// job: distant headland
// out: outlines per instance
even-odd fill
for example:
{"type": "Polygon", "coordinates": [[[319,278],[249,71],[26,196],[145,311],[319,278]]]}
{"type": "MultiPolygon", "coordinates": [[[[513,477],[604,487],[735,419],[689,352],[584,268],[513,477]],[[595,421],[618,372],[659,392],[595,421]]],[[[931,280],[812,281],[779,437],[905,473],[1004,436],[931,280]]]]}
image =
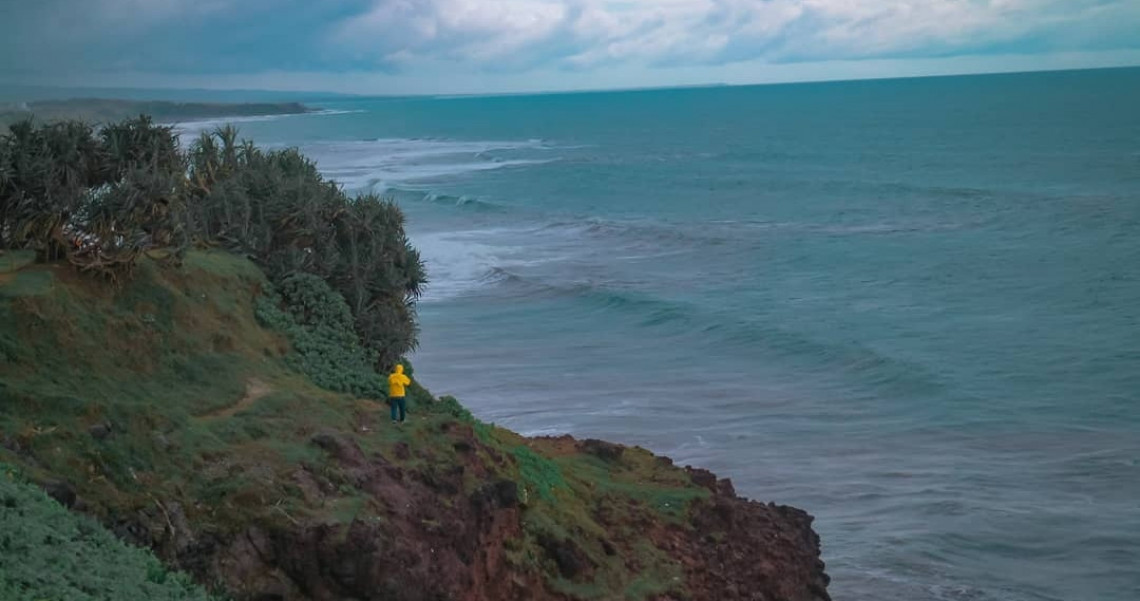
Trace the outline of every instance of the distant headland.
{"type": "Polygon", "coordinates": [[[157,121],[165,122],[226,117],[238,117],[305,113],[313,110],[298,102],[262,103],[219,103],[83,98],[62,100],[41,100],[0,104],[0,126],[31,118],[40,121],[55,121],[72,119],[99,123],[116,121],[146,113],[157,121]]]}

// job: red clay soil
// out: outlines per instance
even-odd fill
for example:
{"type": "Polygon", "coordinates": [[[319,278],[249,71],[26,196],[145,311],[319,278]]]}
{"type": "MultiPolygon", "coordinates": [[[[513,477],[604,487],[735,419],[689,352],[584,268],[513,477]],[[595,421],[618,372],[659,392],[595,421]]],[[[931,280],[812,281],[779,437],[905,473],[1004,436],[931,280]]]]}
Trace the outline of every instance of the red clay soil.
{"type": "Polygon", "coordinates": [[[819,556],[819,536],[810,528],[814,517],[795,507],[759,503],[737,497],[730,479],[720,479],[706,470],[686,468],[695,483],[706,486],[713,494],[709,499],[697,502],[691,511],[691,529],[674,526],[655,528],[653,536],[655,542],[685,566],[687,586],[694,599],[768,601],[800,600],[825,601],[830,599],[827,589],[830,580],[824,571],[824,564],[819,556]]]}
{"type": "MultiPolygon", "coordinates": [[[[166,559],[196,574],[204,582],[221,582],[234,599],[262,601],[341,600],[430,601],[508,601],[573,599],[552,590],[541,568],[520,569],[507,561],[508,549],[523,536],[523,513],[516,483],[491,476],[477,458],[482,450],[490,453],[466,425],[456,424],[448,435],[470,451],[460,455],[467,458],[443,472],[410,470],[378,455],[367,456],[353,441],[334,432],[317,433],[310,442],[330,454],[373,510],[370,518],[352,520],[349,526],[288,517],[275,523],[250,526],[236,536],[221,537],[196,531],[178,505],[144,513],[120,525],[120,533],[155,548],[166,559]],[[465,474],[487,482],[472,494],[462,494],[465,474]]],[[[684,569],[684,592],[655,597],[656,601],[830,601],[817,535],[811,530],[811,517],[799,509],[751,502],[735,496],[731,483],[703,470],[688,470],[693,483],[707,487],[712,494],[692,507],[689,525],[648,520],[637,529],[684,569]]],[[[338,491],[319,475],[300,468],[293,476],[294,483],[312,504],[336,497],[338,491]]],[[[538,541],[563,577],[574,572],[574,549],[538,541]]],[[[620,452],[621,446],[584,440],[575,445],[582,453],[620,452]]]]}

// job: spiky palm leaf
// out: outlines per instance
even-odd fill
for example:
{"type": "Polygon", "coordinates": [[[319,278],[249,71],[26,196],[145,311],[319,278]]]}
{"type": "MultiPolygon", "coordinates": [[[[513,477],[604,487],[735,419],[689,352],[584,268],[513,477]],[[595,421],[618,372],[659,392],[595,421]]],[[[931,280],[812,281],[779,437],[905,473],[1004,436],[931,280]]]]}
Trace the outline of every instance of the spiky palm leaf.
{"type": "Polygon", "coordinates": [[[203,135],[184,153],[171,129],[143,117],[105,126],[96,136],[90,127],[73,122],[38,127],[30,122],[14,124],[0,140],[0,244],[36,248],[44,259],[66,258],[79,267],[116,277],[127,271],[144,252],[157,247],[182,249],[189,239],[219,244],[255,259],[276,283],[303,272],[323,279],[348,301],[357,336],[385,368],[416,345],[415,302],[426,280],[422,261],[405,236],[403,215],[394,203],[372,195],[350,200],[337,185],[323,178],[314,163],[295,149],[266,151],[245,140],[239,142],[237,129],[227,126],[203,135]]]}

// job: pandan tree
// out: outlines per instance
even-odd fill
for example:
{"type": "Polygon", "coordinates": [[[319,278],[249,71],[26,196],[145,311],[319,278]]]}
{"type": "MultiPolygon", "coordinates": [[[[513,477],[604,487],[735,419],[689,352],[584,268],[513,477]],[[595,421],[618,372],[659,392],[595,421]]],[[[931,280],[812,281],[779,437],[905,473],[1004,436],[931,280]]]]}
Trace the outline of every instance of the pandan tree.
{"type": "Polygon", "coordinates": [[[416,346],[415,303],[426,280],[422,261],[405,236],[403,214],[396,205],[372,194],[351,199],[333,182],[324,179],[315,164],[295,149],[265,151],[246,141],[239,143],[235,129],[229,127],[202,134],[189,151],[187,224],[193,236],[245,254],[261,265],[275,283],[301,273],[319,276],[344,297],[350,308],[361,343],[376,354],[378,364],[389,365],[416,346]]]}
{"type": "Polygon", "coordinates": [[[102,159],[102,149],[90,126],[77,122],[64,122],[37,126],[29,119],[12,125],[5,139],[8,155],[7,182],[5,186],[4,211],[5,245],[10,248],[27,248],[35,250],[42,260],[66,258],[78,235],[74,216],[89,191],[106,183],[102,159]]]}
{"type": "Polygon", "coordinates": [[[350,199],[336,183],[324,179],[315,164],[295,149],[262,150],[249,141],[239,141],[237,129],[227,126],[203,135],[184,153],[172,128],[154,124],[146,116],[106,125],[98,130],[76,121],[37,125],[29,120],[14,124],[0,140],[0,248],[34,249],[41,261],[65,259],[81,269],[117,278],[128,272],[142,254],[155,249],[170,249],[176,259],[189,244],[219,246],[253,259],[278,285],[304,273],[321,279],[347,302],[357,338],[379,365],[387,368],[416,345],[415,304],[426,278],[422,261],[405,236],[403,214],[395,204],[372,194],[350,199]]]}
{"type": "Polygon", "coordinates": [[[378,354],[379,367],[388,368],[400,358],[391,349],[415,349],[417,335],[414,304],[427,280],[423,264],[417,251],[410,244],[403,229],[404,217],[397,205],[370,193],[347,202],[336,218],[338,254],[342,258],[331,278],[334,287],[344,295],[355,317],[357,330],[366,346],[378,354]]]}

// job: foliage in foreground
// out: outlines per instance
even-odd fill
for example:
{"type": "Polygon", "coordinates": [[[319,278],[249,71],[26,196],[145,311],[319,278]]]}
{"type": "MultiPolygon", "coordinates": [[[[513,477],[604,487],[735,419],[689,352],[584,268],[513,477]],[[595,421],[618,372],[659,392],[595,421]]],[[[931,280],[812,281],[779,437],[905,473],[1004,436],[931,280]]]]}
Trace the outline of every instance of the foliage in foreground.
{"type": "Polygon", "coordinates": [[[183,574],[170,572],[148,551],[126,545],[91,519],[68,511],[35,486],[23,482],[11,467],[0,464],[0,567],[0,599],[7,601],[67,600],[72,601],[120,601],[130,599],[174,601],[207,601],[212,598],[183,574]]]}
{"type": "Polygon", "coordinates": [[[0,250],[34,250],[39,261],[66,260],[81,269],[120,279],[130,274],[144,253],[179,259],[190,245],[220,246],[253,259],[277,285],[300,273],[316,275],[345,298],[359,343],[374,355],[377,368],[386,369],[417,344],[414,303],[427,279],[419,256],[409,243],[403,228],[404,216],[397,206],[372,194],[350,199],[335,183],[322,178],[314,163],[294,149],[264,151],[249,141],[239,141],[232,126],[203,135],[184,152],[173,130],[142,117],[104,126],[97,133],[89,124],[73,121],[37,125],[30,121],[14,124],[0,139],[0,250]]]}

